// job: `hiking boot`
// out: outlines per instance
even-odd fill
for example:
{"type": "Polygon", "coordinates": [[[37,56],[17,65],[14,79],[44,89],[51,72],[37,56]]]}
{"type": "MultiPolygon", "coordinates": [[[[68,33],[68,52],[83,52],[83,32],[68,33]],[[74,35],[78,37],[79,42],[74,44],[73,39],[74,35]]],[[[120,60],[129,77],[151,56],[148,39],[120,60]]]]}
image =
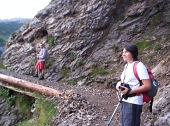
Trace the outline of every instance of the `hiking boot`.
{"type": "Polygon", "coordinates": [[[39,80],[43,80],[44,79],[44,75],[40,76],[39,80]]]}
{"type": "Polygon", "coordinates": [[[33,74],[33,77],[38,77],[38,73],[37,72],[34,76],[33,74]]]}

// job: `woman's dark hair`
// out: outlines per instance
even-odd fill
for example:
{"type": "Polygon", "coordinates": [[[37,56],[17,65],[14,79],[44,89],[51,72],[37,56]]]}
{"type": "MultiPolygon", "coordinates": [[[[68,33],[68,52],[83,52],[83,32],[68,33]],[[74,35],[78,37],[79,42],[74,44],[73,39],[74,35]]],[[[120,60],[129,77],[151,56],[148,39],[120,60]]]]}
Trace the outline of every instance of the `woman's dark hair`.
{"type": "Polygon", "coordinates": [[[139,60],[138,59],[138,49],[136,45],[134,44],[126,44],[124,48],[129,52],[132,54],[134,62],[135,61],[139,60]]]}

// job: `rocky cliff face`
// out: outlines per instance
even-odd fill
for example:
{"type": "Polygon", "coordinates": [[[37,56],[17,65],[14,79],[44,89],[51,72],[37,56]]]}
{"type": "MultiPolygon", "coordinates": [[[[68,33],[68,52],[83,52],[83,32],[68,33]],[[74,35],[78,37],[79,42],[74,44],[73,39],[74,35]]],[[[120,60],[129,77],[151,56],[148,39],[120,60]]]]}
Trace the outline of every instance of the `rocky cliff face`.
{"type": "MultiPolygon", "coordinates": [[[[169,67],[170,29],[169,31],[170,23],[170,17],[169,13],[170,7],[170,0],[112,0],[68,0],[56,0],[37,13],[37,15],[27,24],[23,25],[20,29],[10,36],[5,47],[2,57],[3,64],[9,69],[24,74],[32,74],[34,71],[34,58],[31,54],[38,51],[37,47],[39,43],[43,42],[50,53],[51,57],[48,63],[50,64],[46,73],[45,78],[55,81],[64,81],[68,83],[76,83],[80,85],[85,85],[97,83],[105,83],[118,80],[123,67],[123,62],[121,56],[122,46],[127,43],[142,43],[151,44],[150,46],[140,49],[140,60],[145,63],[148,67],[153,68],[154,74],[160,82],[160,91],[157,97],[157,103],[154,107],[158,110],[158,113],[163,110],[166,114],[161,114],[163,122],[169,123],[167,120],[170,116],[168,111],[170,107],[169,94],[169,73],[170,69],[169,67]]],[[[160,120],[157,124],[161,122],[160,120]]]]}

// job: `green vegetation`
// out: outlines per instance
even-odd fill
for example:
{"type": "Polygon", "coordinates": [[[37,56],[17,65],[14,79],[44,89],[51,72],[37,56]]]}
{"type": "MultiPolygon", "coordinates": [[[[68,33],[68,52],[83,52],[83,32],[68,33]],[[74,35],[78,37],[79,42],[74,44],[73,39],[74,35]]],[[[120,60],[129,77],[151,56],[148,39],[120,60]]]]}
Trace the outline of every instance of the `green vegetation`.
{"type": "Polygon", "coordinates": [[[142,50],[147,50],[152,49],[157,52],[158,51],[162,48],[162,45],[160,44],[153,45],[153,42],[149,41],[151,40],[142,39],[140,41],[139,39],[136,43],[137,46],[140,52],[142,50]]]}
{"type": "Polygon", "coordinates": [[[0,91],[0,96],[3,96],[7,98],[7,103],[9,103],[9,106],[14,105],[18,108],[18,109],[13,112],[16,114],[21,114],[25,116],[26,118],[27,119],[15,125],[16,126],[52,126],[51,122],[50,122],[54,116],[56,116],[56,108],[57,103],[51,100],[48,100],[48,98],[42,95],[38,94],[36,99],[28,96],[24,95],[11,91],[8,89],[2,88],[0,91]],[[34,107],[35,107],[35,110],[34,115],[35,113],[37,117],[32,116],[31,109],[33,107],[34,103],[36,103],[34,107]]]}
{"type": "Polygon", "coordinates": [[[76,65],[78,66],[82,66],[84,64],[83,61],[79,60],[77,60],[76,65]]]}
{"type": "Polygon", "coordinates": [[[49,38],[47,43],[50,45],[55,45],[55,41],[53,37],[51,37],[49,38]]]}
{"type": "Polygon", "coordinates": [[[71,57],[69,58],[72,58],[76,56],[77,55],[73,52],[70,52],[69,56],[71,57]]]}
{"type": "Polygon", "coordinates": [[[157,46],[156,44],[154,50],[157,51],[159,51],[162,47],[162,45],[161,44],[157,44],[157,46]]]}
{"type": "Polygon", "coordinates": [[[12,33],[13,33],[21,27],[24,23],[25,22],[15,21],[10,21],[6,22],[0,22],[0,46],[4,46],[6,42],[6,41],[12,33]]]}
{"type": "Polygon", "coordinates": [[[139,51],[147,49],[152,45],[152,42],[150,40],[142,39],[140,41],[139,39],[136,43],[137,47],[138,47],[139,51]]]}
{"type": "Polygon", "coordinates": [[[154,15],[152,21],[153,25],[154,25],[158,24],[161,18],[161,13],[157,13],[159,14],[154,15]]]}
{"type": "Polygon", "coordinates": [[[99,75],[104,75],[108,73],[108,71],[104,69],[99,65],[94,65],[94,64],[91,66],[92,70],[92,76],[99,75]]]}
{"type": "Polygon", "coordinates": [[[2,61],[0,61],[0,68],[2,69],[6,69],[6,68],[2,63],[2,61]]]}
{"type": "Polygon", "coordinates": [[[31,63],[32,64],[35,66],[38,60],[36,59],[38,58],[34,58],[31,63]]]}
{"type": "Polygon", "coordinates": [[[16,99],[16,96],[15,95],[11,95],[7,98],[7,102],[9,105],[13,105],[16,99]]]}
{"type": "Polygon", "coordinates": [[[87,37],[83,37],[83,40],[86,41],[87,39],[87,37]]]}
{"type": "Polygon", "coordinates": [[[46,126],[51,126],[51,123],[50,122],[53,116],[54,117],[56,114],[56,110],[55,108],[57,104],[56,102],[53,102],[43,98],[39,98],[38,101],[38,105],[36,107],[36,112],[39,113],[40,116],[37,118],[33,124],[33,125],[46,126]]]}
{"type": "Polygon", "coordinates": [[[52,61],[51,57],[50,59],[45,61],[45,67],[46,69],[49,68],[50,65],[51,67],[52,61]]]}
{"type": "Polygon", "coordinates": [[[118,20],[122,20],[121,21],[125,19],[125,16],[126,15],[122,14],[118,16],[118,20]]]}
{"type": "Polygon", "coordinates": [[[10,94],[10,90],[8,89],[7,89],[4,88],[0,90],[0,96],[8,97],[7,98],[7,102],[9,105],[13,105],[15,101],[16,97],[15,95],[10,94]]]}
{"type": "Polygon", "coordinates": [[[5,97],[9,96],[9,89],[6,89],[4,88],[0,90],[0,96],[5,96],[5,97]]]}
{"type": "Polygon", "coordinates": [[[119,46],[115,45],[113,45],[112,48],[114,52],[117,52],[119,50],[119,46]]]}
{"type": "Polygon", "coordinates": [[[76,85],[77,84],[77,80],[72,80],[67,82],[71,85],[76,85]]]}
{"type": "Polygon", "coordinates": [[[133,34],[137,34],[138,32],[138,27],[135,27],[133,31],[133,34]]]}
{"type": "Polygon", "coordinates": [[[113,74],[117,71],[115,69],[111,69],[110,72],[110,74],[113,74]]]}
{"type": "Polygon", "coordinates": [[[70,68],[65,68],[67,67],[63,68],[60,72],[60,74],[62,77],[66,77],[67,79],[67,76],[68,78],[70,71],[71,73],[70,68]]]}
{"type": "Polygon", "coordinates": [[[152,58],[153,57],[149,55],[148,57],[147,55],[147,60],[151,60],[152,58]]]}
{"type": "Polygon", "coordinates": [[[0,46],[5,46],[6,40],[6,38],[1,36],[0,34],[1,38],[0,36],[0,46]]]}
{"type": "Polygon", "coordinates": [[[7,98],[6,100],[9,105],[10,106],[15,104],[18,108],[18,112],[16,112],[22,114],[26,116],[26,114],[29,114],[30,116],[30,110],[32,105],[34,101],[32,102],[30,98],[31,97],[29,97],[25,95],[21,95],[21,94],[10,91],[9,89],[4,88],[0,90],[0,96],[3,96],[7,98]]]}
{"type": "Polygon", "coordinates": [[[81,20],[79,21],[80,25],[83,25],[83,21],[81,20]]]}
{"type": "Polygon", "coordinates": [[[51,0],[51,2],[54,2],[56,0],[51,0]]]}
{"type": "Polygon", "coordinates": [[[27,29],[29,26],[29,22],[26,22],[25,25],[27,29]]]}
{"type": "Polygon", "coordinates": [[[32,114],[30,110],[31,110],[31,108],[35,101],[35,99],[25,95],[19,94],[14,95],[16,96],[15,100],[15,104],[17,107],[18,108],[17,113],[24,115],[26,118],[30,118],[32,114]]]}
{"type": "Polygon", "coordinates": [[[106,43],[106,41],[104,40],[98,44],[99,47],[104,46],[106,43]]]}
{"type": "Polygon", "coordinates": [[[86,29],[86,33],[89,33],[91,31],[88,29],[86,29]]]}
{"type": "Polygon", "coordinates": [[[160,12],[156,14],[151,17],[150,16],[147,20],[146,18],[147,23],[148,21],[151,22],[149,26],[150,29],[153,29],[155,25],[156,25],[160,22],[161,18],[161,12],[160,12]]]}
{"type": "Polygon", "coordinates": [[[47,100],[45,97],[39,96],[36,101],[37,101],[36,104],[36,109],[35,113],[37,113],[38,117],[33,119],[33,121],[28,120],[28,119],[22,122],[20,122],[17,124],[15,125],[18,126],[52,126],[51,122],[50,121],[52,120],[52,116],[53,118],[56,114],[56,110],[55,108],[57,104],[58,103],[51,101],[47,100]]]}

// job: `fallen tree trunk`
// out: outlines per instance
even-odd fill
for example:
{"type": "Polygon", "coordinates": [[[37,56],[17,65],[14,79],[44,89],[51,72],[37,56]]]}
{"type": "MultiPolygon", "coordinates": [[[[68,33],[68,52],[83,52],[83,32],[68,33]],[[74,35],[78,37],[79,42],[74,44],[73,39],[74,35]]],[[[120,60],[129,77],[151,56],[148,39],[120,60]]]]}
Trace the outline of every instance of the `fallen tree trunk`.
{"type": "Polygon", "coordinates": [[[2,87],[5,87],[6,88],[14,91],[28,96],[36,98],[36,96],[33,92],[22,90],[21,90],[18,88],[11,86],[8,84],[0,83],[1,88],[2,87]]]}
{"type": "Polygon", "coordinates": [[[64,93],[58,90],[56,90],[52,88],[47,87],[40,85],[30,82],[20,79],[9,76],[8,76],[1,74],[0,75],[0,81],[6,82],[14,85],[17,86],[27,89],[34,91],[36,91],[42,94],[53,96],[59,95],[64,93]]]}

